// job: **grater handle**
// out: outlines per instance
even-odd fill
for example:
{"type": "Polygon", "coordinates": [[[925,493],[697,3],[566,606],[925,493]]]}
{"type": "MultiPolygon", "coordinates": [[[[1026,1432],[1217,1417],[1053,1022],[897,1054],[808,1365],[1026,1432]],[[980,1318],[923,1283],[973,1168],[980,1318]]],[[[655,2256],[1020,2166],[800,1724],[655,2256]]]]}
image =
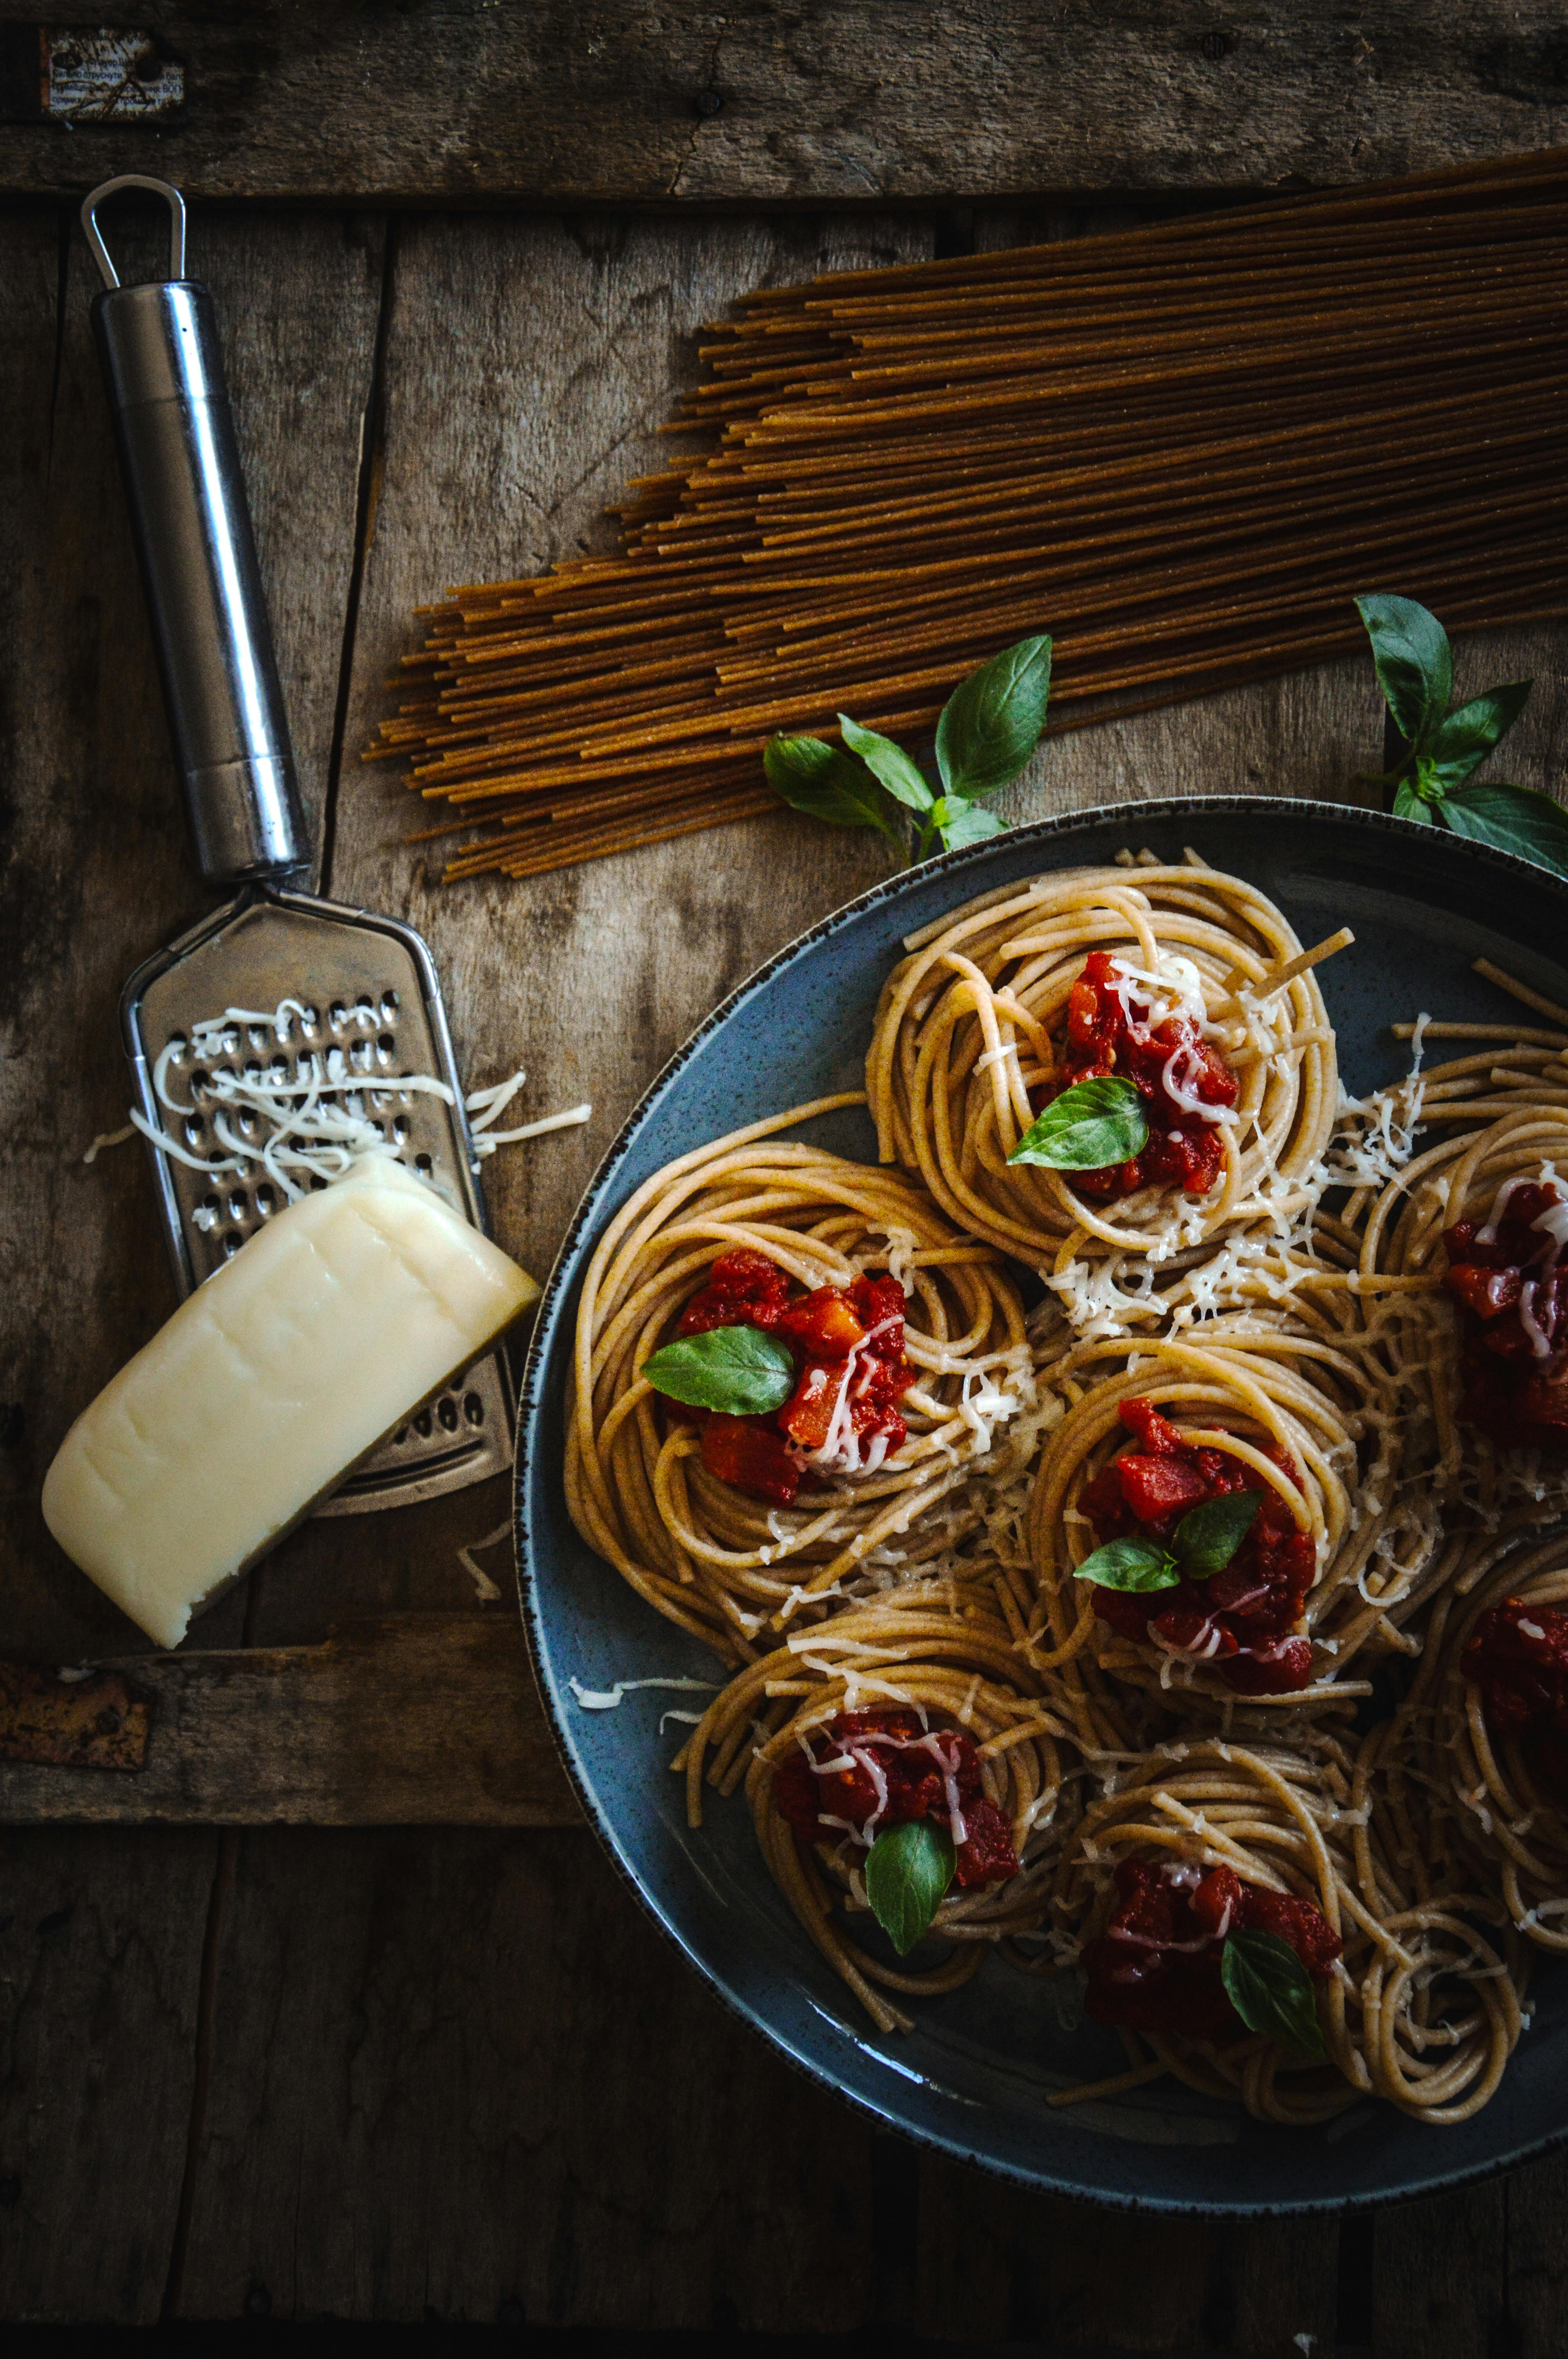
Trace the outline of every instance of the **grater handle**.
{"type": "Polygon", "coordinates": [[[185,805],[201,874],[214,885],[287,878],[308,867],[308,842],[211,297],[204,286],[184,277],[184,206],[178,191],[165,181],[124,174],[96,189],[82,204],[82,223],[106,287],[92,304],[92,321],[113,411],[128,503],[185,805]],[[167,200],[171,216],[170,277],[122,288],[96,223],[96,208],[106,196],[127,185],[151,190],[167,200]]]}

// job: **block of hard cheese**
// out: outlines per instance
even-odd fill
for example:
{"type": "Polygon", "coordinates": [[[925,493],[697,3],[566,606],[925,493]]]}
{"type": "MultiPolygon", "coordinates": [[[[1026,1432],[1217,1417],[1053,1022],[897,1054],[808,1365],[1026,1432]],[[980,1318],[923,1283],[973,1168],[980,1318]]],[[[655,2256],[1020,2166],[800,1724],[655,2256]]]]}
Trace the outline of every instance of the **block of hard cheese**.
{"type": "Polygon", "coordinates": [[[46,1477],[41,1506],[50,1531],[77,1564],[162,1647],[178,1645],[196,1607],[261,1555],[366,1452],[512,1321],[540,1290],[530,1277],[399,1162],[376,1158],[280,1212],[194,1292],[71,1427],[46,1477]]]}

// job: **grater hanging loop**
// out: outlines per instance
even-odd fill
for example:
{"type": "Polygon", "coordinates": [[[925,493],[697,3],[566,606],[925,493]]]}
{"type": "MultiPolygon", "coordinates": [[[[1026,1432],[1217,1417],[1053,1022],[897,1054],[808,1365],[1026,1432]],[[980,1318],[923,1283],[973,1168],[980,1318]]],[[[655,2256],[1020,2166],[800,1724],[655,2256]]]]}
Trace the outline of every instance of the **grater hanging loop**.
{"type": "Polygon", "coordinates": [[[96,212],[103,200],[126,188],[145,189],[165,199],[170,212],[170,256],[168,280],[179,281],[185,277],[186,212],[182,195],[172,184],[152,177],[134,173],[118,176],[100,185],[83,201],[81,217],[88,243],[107,291],[118,291],[122,282],[97,224],[96,212]]]}

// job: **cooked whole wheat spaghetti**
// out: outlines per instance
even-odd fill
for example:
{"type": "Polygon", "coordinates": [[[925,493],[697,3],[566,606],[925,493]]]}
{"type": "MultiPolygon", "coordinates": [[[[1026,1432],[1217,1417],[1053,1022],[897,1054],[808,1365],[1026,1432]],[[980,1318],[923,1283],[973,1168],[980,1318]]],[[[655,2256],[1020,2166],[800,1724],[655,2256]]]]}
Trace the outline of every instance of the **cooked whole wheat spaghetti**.
{"type": "MultiPolygon", "coordinates": [[[[1124,2032],[1131,2070],[1119,2085],[1165,2071],[1204,2094],[1238,2096],[1257,2118],[1291,2125],[1324,2121],[1369,2093],[1436,2125],[1467,2119],[1493,2092],[1519,2034],[1525,1973],[1509,1929],[1487,1927],[1485,1902],[1446,1895],[1411,1900],[1401,1889],[1363,1823],[1368,1806],[1357,1800],[1357,1761],[1338,1739],[1307,1731],[1293,1743],[1241,1745],[1204,1738],[1175,1741],[1151,1753],[1113,1793],[1086,1810],[1063,1858],[1056,1905],[1058,1922],[1075,1927],[1080,1950],[1105,1930],[1114,1900],[1113,1867],[1126,1858],[1187,1872],[1227,1867],[1245,1886],[1308,1900],[1343,1947],[1341,1956],[1320,1982],[1317,2011],[1329,2060],[1326,2068],[1302,2068],[1271,2041],[1255,2036],[1193,2041],[1155,2031],[1124,2032]]],[[[1067,2101],[1098,2093],[1092,2085],[1063,2093],[1067,2101]]]]}
{"type": "Polygon", "coordinates": [[[1281,1225],[1308,1202],[1300,1182],[1321,1161],[1336,1110],[1335,1044],[1317,983],[1288,923],[1262,893],[1192,861],[1181,866],[1067,870],[1041,876],[965,907],[916,937],[884,987],[867,1064],[867,1086],[882,1158],[916,1172],[950,1220],[1047,1274],[1106,1255],[1165,1256],[1236,1226],[1281,1225]],[[1007,1162],[1036,1115],[1031,1094],[1055,1081],[1073,993],[1090,953],[1108,954],[1155,1025],[1162,1010],[1177,1011],[1221,1052],[1240,1087],[1234,1108],[1206,1109],[1187,1092],[1189,1124],[1217,1125],[1224,1158],[1219,1178],[1202,1200],[1151,1186],[1116,1203],[1092,1201],[1066,1172],[1007,1162]]]}
{"type": "Polygon", "coordinates": [[[567,1468],[568,1502],[579,1531],[663,1614],[716,1644],[730,1661],[751,1658],[771,1617],[822,1609],[845,1595],[905,1577],[922,1553],[951,1546],[952,1526],[933,1514],[1033,1397],[1032,1357],[1017,1288],[990,1247],[958,1236],[907,1180],[779,1136],[832,1108],[860,1102],[852,1095],[819,1102],[745,1128],[672,1164],[640,1189],[610,1225],[589,1267],[579,1307],[567,1468]],[[903,1404],[909,1439],[877,1468],[806,1491],[790,1506],[767,1506],[712,1475],[703,1462],[697,1426],[654,1392],[640,1372],[721,1256],[742,1248],[765,1256],[804,1287],[845,1286],[869,1269],[887,1270],[907,1283],[905,1351],[917,1377],[903,1404]]]}
{"type": "Polygon", "coordinates": [[[734,1672],[680,1756],[694,1827],[708,1788],[746,1792],[763,1858],[810,1938],[882,2031],[968,1981],[993,1951],[1030,1974],[1082,1973],[1091,2017],[1123,2036],[1127,2069],[1050,2099],[1117,2098],[1165,2073],[1275,2124],[1319,2123],[1368,2095],[1437,2126],[1467,2119],[1492,2093],[1519,2037],[1531,1954],[1568,1949],[1568,1011],[1484,965],[1522,1015],[1396,1025],[1414,1047],[1406,1082],[1346,1100],[1312,960],[1281,915],[1239,879],[1141,859],[1038,878],[961,908],[911,940],[884,992],[866,1070],[883,1161],[862,1167],[785,1136],[852,1095],[778,1114],[669,1165],[614,1216],[589,1266],[579,1311],[566,1488],[579,1530],[654,1607],[713,1647],[734,1672]],[[836,1440],[878,1322],[838,1361],[834,1424],[814,1456],[787,1409],[758,1416],[801,1487],[772,1505],[717,1428],[652,1390],[643,1370],[653,1349],[784,1303],[779,1321],[881,1312],[903,1293],[884,1369],[900,1410],[877,1449],[836,1440]],[[1007,1165],[1006,1154],[1092,1053],[1120,1056],[1124,1040],[1157,1051],[1139,1086],[1150,1109],[1198,1093],[1198,1067],[1237,1117],[1190,1165],[1138,1161],[1083,1176],[1007,1165]],[[879,1845],[933,1822],[949,1840],[952,1883],[907,1960],[884,1941],[879,1845]],[[1285,1956],[1293,2018],[1245,1984],[1285,1956]],[[758,1268],[773,1294],[726,1295],[758,1268]]]}
{"type": "MultiPolygon", "coordinates": [[[[744,1782],[760,1844],[772,1874],[809,1934],[881,2030],[910,2027],[911,2019],[886,1993],[931,1997],[968,1981],[990,1949],[1038,1926],[1049,1908],[1057,1854],[1077,1811],[1076,1753],[1064,1726],[1013,1650],[1011,1625],[979,1581],[957,1599],[941,1583],[915,1582],[845,1609],[819,1629],[800,1633],[736,1675],[708,1711],[682,1755],[691,1826],[701,1824],[703,1780],[727,1794],[744,1782]],[[902,1742],[924,1762],[933,1729],[960,1728],[976,1746],[984,1797],[1003,1814],[1021,1868],[1008,1882],[951,1892],[938,1908],[932,1930],[952,1951],[939,1965],[901,1972],[854,1941],[834,1903],[866,1911],[862,1872],[871,1826],[824,1829],[819,1843],[803,1842],[777,1807],[777,1772],[791,1758],[812,1763],[811,1737],[847,1714],[873,1715],[891,1707],[913,1711],[915,1723],[902,1742]]],[[[825,1762],[838,1753],[838,1744],[818,1743],[814,1750],[825,1762]]]]}
{"type": "MultiPolygon", "coordinates": [[[[1331,1342],[1292,1317],[1227,1314],[1181,1335],[1080,1344],[1050,1370],[1050,1383],[1074,1403],[1046,1440],[1034,1491],[1030,1534],[1041,1593],[1030,1632],[1052,1659],[1069,1664],[1084,1649],[1120,1683],[1172,1690],[1176,1681],[1184,1709],[1244,1693],[1255,1703],[1290,1712],[1370,1693],[1346,1671],[1362,1648],[1400,1647],[1400,1630],[1426,1595],[1426,1574],[1441,1566],[1436,1521],[1421,1498],[1400,1494],[1400,1431],[1379,1397],[1379,1371],[1354,1339],[1331,1342]],[[1080,1503],[1086,1489],[1125,1451],[1140,1448],[1121,1412],[1128,1400],[1151,1402],[1189,1446],[1229,1457],[1280,1503],[1312,1547],[1314,1563],[1303,1628],[1312,1646],[1311,1679],[1281,1694],[1227,1686],[1219,1653],[1226,1623],[1173,1650],[1157,1636],[1131,1645],[1094,1613],[1094,1590],[1073,1576],[1096,1542],[1080,1503]]],[[[1158,1593],[1145,1601],[1152,1615],[1162,1602],[1158,1593]]],[[[1230,1662],[1249,1658],[1245,1642],[1230,1662]]]]}
{"type": "Polygon", "coordinates": [[[1428,1652],[1403,1712],[1402,1744],[1384,1747],[1391,1766],[1408,1761],[1407,1808],[1417,1778],[1427,1816],[1442,1824],[1420,1847],[1428,1855],[1441,1849],[1476,1886],[1498,1896],[1516,1930],[1542,1950],[1568,1953],[1568,1810],[1561,1780],[1545,1777],[1533,1731],[1498,1723],[1476,1658],[1484,1654],[1487,1618],[1525,1625],[1525,1636],[1538,1638],[1568,1610],[1568,1532],[1560,1527],[1544,1539],[1528,1532],[1477,1538],[1453,1594],[1433,1615],[1428,1652]]]}

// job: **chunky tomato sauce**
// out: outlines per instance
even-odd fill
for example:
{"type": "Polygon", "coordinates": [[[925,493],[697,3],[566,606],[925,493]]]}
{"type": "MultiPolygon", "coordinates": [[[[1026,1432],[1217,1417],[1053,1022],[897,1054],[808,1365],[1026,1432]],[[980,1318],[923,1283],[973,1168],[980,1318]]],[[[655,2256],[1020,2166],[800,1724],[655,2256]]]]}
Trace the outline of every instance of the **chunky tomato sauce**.
{"type": "Polygon", "coordinates": [[[823,1463],[828,1471],[855,1471],[878,1465],[906,1439],[907,1426],[898,1406],[917,1375],[904,1354],[904,1294],[893,1277],[858,1277],[848,1289],[824,1287],[806,1292],[764,1256],[741,1248],[716,1258],[704,1287],[687,1303],[676,1332],[681,1338],[727,1326],[751,1325],[779,1336],[791,1349],[799,1379],[792,1397],[775,1413],[741,1418],[691,1409],[683,1413],[700,1422],[703,1462],[714,1475],[752,1496],[784,1506],[817,1479],[809,1458],[833,1445],[823,1463]]]}
{"type": "Polygon", "coordinates": [[[949,1830],[957,1851],[956,1884],[966,1888],[1012,1878],[1019,1866],[1007,1818],[983,1793],[979,1758],[972,1737],[941,1715],[897,1707],[841,1713],[784,1755],[774,1767],[773,1794],[782,1817],[808,1843],[837,1843],[845,1836],[867,1849],[884,1830],[917,1820],[933,1819],[949,1830]]]}
{"type": "Polygon", "coordinates": [[[1314,1903],[1247,1883],[1223,1864],[1206,1871],[1192,1863],[1157,1864],[1124,1858],[1115,1871],[1116,1904],[1102,1935],[1087,1945],[1081,1959],[1087,1973],[1087,2012],[1098,2023],[1136,2030],[1213,2039],[1237,2036],[1247,2030],[1223,1987],[1221,1963],[1225,1939],[1233,1932],[1254,1930],[1273,1934],[1289,1943],[1314,1980],[1326,1975],[1344,1946],[1314,1903]]]}
{"type": "MultiPolygon", "coordinates": [[[[1180,1651],[1216,1665],[1227,1684],[1241,1694],[1268,1695],[1298,1691],[1312,1681],[1312,1647],[1295,1632],[1316,1570],[1313,1538],[1299,1529],[1282,1498],[1229,1453],[1191,1445],[1148,1399],[1131,1398],[1120,1404],[1120,1419],[1139,1444],[1111,1462],[1084,1491],[1078,1504],[1091,1520],[1097,1546],[1117,1538],[1146,1535],[1170,1545],[1180,1519],[1192,1509],[1231,1492],[1259,1491],[1262,1503],[1229,1564],[1205,1581],[1183,1579],[1175,1587],[1138,1594],[1093,1586],[1094,1610],[1125,1638],[1180,1651]]],[[[1299,1474],[1283,1451],[1267,1453],[1299,1484],[1299,1474]]]]}
{"type": "Polygon", "coordinates": [[[1568,1612],[1509,1598],[1480,1614],[1461,1658],[1464,1676],[1480,1688],[1487,1722],[1494,1736],[1518,1741],[1532,1773],[1553,1791],[1568,1795],[1568,1612]]]}
{"type": "Polygon", "coordinates": [[[1175,1015],[1150,1028],[1151,1002],[1125,983],[1123,963],[1108,953],[1092,952],[1070,994],[1066,1038],[1061,1054],[1060,1081],[1031,1100],[1037,1114],[1065,1088],[1084,1080],[1119,1076],[1132,1082],[1143,1102],[1150,1135],[1141,1154],[1119,1165],[1071,1173],[1072,1185],[1089,1195],[1118,1199],[1151,1184],[1204,1196],[1214,1186],[1225,1160],[1217,1120],[1181,1103],[1173,1090],[1219,1114],[1235,1106],[1239,1088],[1227,1065],[1190,1018],[1175,1015]]]}
{"type": "Polygon", "coordinates": [[[1502,1447],[1568,1448],[1568,1265],[1557,1266],[1562,1240],[1540,1223],[1565,1201],[1560,1189],[1545,1182],[1519,1184],[1509,1190],[1494,1220],[1484,1226],[1464,1220],[1444,1233],[1449,1264],[1444,1282],[1460,1304],[1462,1327],[1460,1363],[1464,1389],[1459,1414],[1502,1447]]]}

